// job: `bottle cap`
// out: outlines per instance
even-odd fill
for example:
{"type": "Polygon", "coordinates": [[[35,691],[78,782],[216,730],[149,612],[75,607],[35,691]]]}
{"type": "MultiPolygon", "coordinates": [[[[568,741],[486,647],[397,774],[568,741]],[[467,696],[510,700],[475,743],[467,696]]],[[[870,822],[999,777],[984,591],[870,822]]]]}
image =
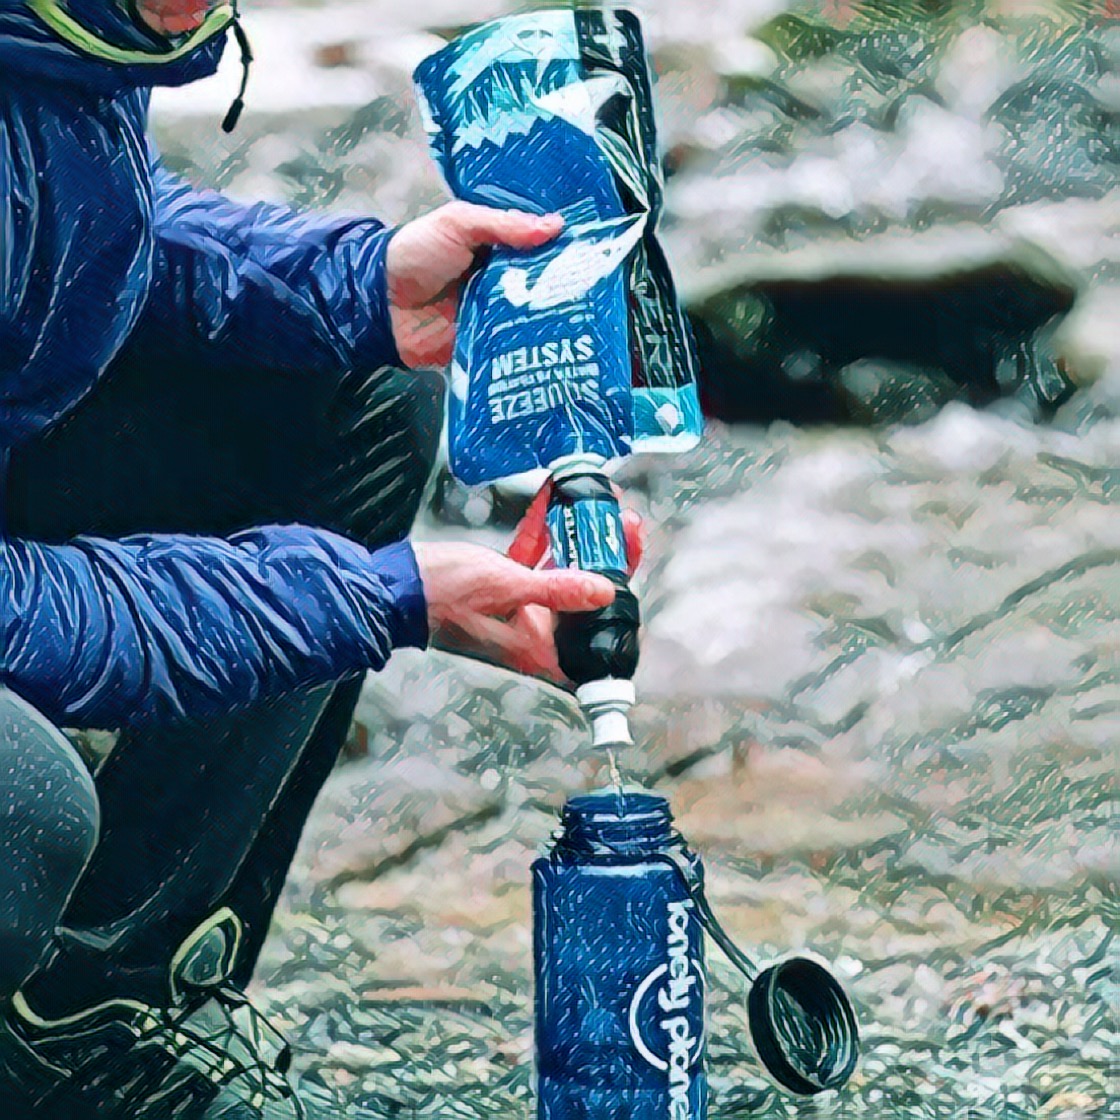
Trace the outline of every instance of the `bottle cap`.
{"type": "Polygon", "coordinates": [[[592,717],[592,738],[593,746],[600,747],[611,745],[627,746],[632,745],[633,741],[628,719],[625,713],[621,712],[607,711],[592,717]]]}
{"type": "Polygon", "coordinates": [[[840,984],[824,966],[804,957],[792,957],[764,970],[753,982],[748,999],[748,1016],[751,1034],[759,1059],[778,1083],[795,1093],[809,1095],[842,1087],[854,1071],[859,1055],[859,1037],[854,1011],[840,984]]]}
{"type": "Polygon", "coordinates": [[[797,1094],[810,1095],[841,1088],[853,1073],[859,1058],[859,1032],[854,1010],[841,985],[825,966],[806,957],[792,957],[760,971],[757,964],[740,949],[717,918],[706,895],[702,878],[681,852],[666,848],[662,856],[676,868],[696,906],[700,923],[733,964],[751,983],[748,999],[749,1034],[761,1063],[779,1084],[797,1094]]]}
{"type": "Polygon", "coordinates": [[[662,796],[639,790],[624,791],[608,788],[570,798],[564,805],[561,820],[564,829],[557,842],[566,850],[587,854],[610,855],[638,855],[653,849],[662,849],[673,842],[672,819],[668,800],[662,796]]]}

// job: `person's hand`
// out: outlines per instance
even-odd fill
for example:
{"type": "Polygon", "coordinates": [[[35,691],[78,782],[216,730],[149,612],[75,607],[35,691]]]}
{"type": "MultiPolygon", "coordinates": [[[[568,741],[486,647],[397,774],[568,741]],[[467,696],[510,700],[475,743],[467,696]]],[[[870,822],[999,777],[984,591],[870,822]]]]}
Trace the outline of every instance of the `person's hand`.
{"type": "Polygon", "coordinates": [[[415,543],[414,548],[427,602],[431,644],[435,647],[492,662],[523,673],[562,682],[553,635],[554,611],[594,611],[612,602],[616,589],[605,577],[571,570],[534,570],[491,549],[467,543],[415,543]]]}
{"type": "Polygon", "coordinates": [[[401,227],[391,238],[387,251],[388,290],[392,328],[400,357],[409,368],[445,366],[451,359],[460,286],[474,265],[478,251],[486,246],[501,245],[519,249],[532,249],[553,239],[562,230],[563,220],[559,215],[536,216],[522,211],[494,209],[455,200],[401,227]]]}
{"type": "MultiPolygon", "coordinates": [[[[428,605],[433,646],[471,656],[561,684],[567,684],[558,664],[554,634],[557,612],[596,610],[614,600],[614,586],[604,577],[569,569],[543,569],[551,556],[546,516],[551,490],[549,481],[535,497],[518,527],[507,557],[487,548],[464,544],[415,544],[415,548],[428,605]]],[[[641,519],[634,510],[624,510],[622,517],[631,576],[641,560],[644,545],[641,519]]]]}

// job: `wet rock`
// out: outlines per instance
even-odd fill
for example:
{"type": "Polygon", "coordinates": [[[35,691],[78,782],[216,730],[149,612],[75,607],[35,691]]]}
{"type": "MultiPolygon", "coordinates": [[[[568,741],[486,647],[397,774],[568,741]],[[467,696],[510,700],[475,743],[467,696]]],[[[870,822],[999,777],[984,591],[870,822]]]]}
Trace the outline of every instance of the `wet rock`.
{"type": "Polygon", "coordinates": [[[1040,409],[1051,409],[1069,394],[1068,385],[1049,346],[1055,320],[1074,304],[1075,275],[1031,248],[976,227],[943,228],[923,236],[887,234],[859,241],[833,241],[769,254],[752,251],[693,274],[683,288],[697,332],[702,372],[702,393],[709,412],[728,420],[812,419],[878,422],[925,418],[949,398],[980,404],[1023,390],[1040,409]]]}
{"type": "Polygon", "coordinates": [[[923,368],[871,359],[860,359],[841,368],[836,375],[838,390],[846,412],[856,423],[875,424],[888,424],[906,421],[917,423],[930,418],[955,395],[955,383],[942,371],[935,368],[923,368]]]}
{"type": "MultiPolygon", "coordinates": [[[[727,419],[876,422],[875,411],[838,384],[838,371],[856,360],[936,367],[955,382],[954,397],[976,403],[1016,396],[1013,412],[1029,422],[1050,414],[1081,378],[1065,353],[1047,355],[1035,335],[1047,320],[1070,309],[1079,276],[1091,285],[1098,282],[1103,236],[1114,219],[1114,112],[1107,101],[1108,68],[1100,35],[1060,23],[1033,30],[1009,17],[961,32],[937,23],[904,27],[861,15],[844,27],[828,27],[796,15],[782,16],[760,34],[781,59],[774,71],[729,88],[720,122],[730,130],[726,141],[674,182],[668,197],[672,255],[692,297],[710,411],[727,419]],[[883,228],[905,233],[917,271],[903,307],[880,293],[866,319],[852,306],[845,273],[825,263],[832,244],[850,261],[865,261],[864,280],[899,286],[899,272],[881,242],[883,228]],[[1002,227],[1025,235],[995,251],[996,267],[1014,274],[1000,281],[961,279],[974,265],[952,259],[962,248],[958,222],[983,219],[989,234],[1002,227]],[[776,248],[785,265],[781,278],[819,289],[819,301],[803,330],[768,289],[777,279],[755,269],[776,248]],[[999,322],[962,321],[991,296],[1011,314],[999,322]],[[1084,220],[1081,236],[1062,237],[1063,220],[1029,213],[1068,207],[1065,228],[1084,220]],[[906,322],[912,349],[884,338],[884,324],[906,322]],[[842,337],[861,336],[856,350],[837,360],[837,320],[842,337]],[[1047,290],[1049,307],[1027,310],[1033,282],[1047,290]],[[1040,246],[1069,269],[1063,279],[1037,254],[1040,246]],[[954,307],[944,316],[938,306],[943,297],[954,307]],[[931,325],[934,338],[921,338],[922,325],[931,325]],[[925,251],[940,244],[942,261],[925,251]]],[[[921,389],[940,398],[936,384],[921,389]]]]}

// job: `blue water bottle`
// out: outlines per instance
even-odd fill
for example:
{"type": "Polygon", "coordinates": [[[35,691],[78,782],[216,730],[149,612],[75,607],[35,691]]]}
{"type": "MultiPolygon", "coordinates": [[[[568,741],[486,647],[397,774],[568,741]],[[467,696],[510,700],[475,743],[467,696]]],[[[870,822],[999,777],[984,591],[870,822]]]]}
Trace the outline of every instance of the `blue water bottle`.
{"type": "Polygon", "coordinates": [[[653,794],[608,790],[571,798],[563,810],[561,828],[550,851],[533,864],[538,1112],[539,1120],[702,1120],[706,1113],[707,1087],[704,1065],[705,979],[702,930],[694,899],[676,864],[684,864],[694,882],[701,881],[701,864],[674,831],[667,799],[653,794]]]}
{"type": "Polygon", "coordinates": [[[748,1021],[755,1054],[772,1079],[792,1093],[806,1096],[842,1088],[856,1069],[860,1040],[854,1010],[841,985],[822,963],[800,955],[761,967],[737,946],[714,914],[706,896],[702,864],[674,829],[667,799],[650,793],[610,789],[568,800],[552,848],[532,865],[533,892],[538,1120],[705,1120],[708,1088],[704,1068],[706,978],[702,936],[707,932],[749,983],[748,1021]]]}

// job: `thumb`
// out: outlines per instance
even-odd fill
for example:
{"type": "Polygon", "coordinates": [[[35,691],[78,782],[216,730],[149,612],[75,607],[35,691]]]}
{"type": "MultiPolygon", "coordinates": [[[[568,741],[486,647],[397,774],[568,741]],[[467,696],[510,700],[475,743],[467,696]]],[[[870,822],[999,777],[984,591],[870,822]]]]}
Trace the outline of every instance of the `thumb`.
{"type": "Polygon", "coordinates": [[[448,206],[446,219],[465,246],[471,250],[490,245],[503,245],[520,249],[534,248],[553,239],[563,227],[563,218],[557,214],[543,216],[515,210],[504,210],[465,203],[448,206]]]}
{"type": "Polygon", "coordinates": [[[521,605],[537,604],[559,612],[573,612],[597,610],[609,604],[615,597],[615,586],[605,577],[591,573],[567,569],[555,569],[539,571],[521,569],[524,573],[520,590],[521,605]]]}

